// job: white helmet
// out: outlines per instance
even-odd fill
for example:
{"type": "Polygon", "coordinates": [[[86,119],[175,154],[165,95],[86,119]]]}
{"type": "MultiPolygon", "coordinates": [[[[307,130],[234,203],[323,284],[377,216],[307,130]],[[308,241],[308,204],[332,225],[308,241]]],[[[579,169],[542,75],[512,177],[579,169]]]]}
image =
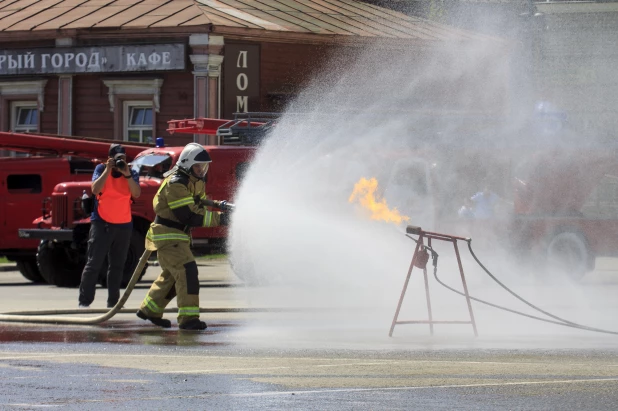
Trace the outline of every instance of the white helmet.
{"type": "Polygon", "coordinates": [[[178,161],[172,170],[170,170],[168,175],[179,169],[188,174],[192,174],[198,178],[204,178],[208,170],[209,163],[212,162],[211,158],[207,151],[198,143],[190,143],[185,146],[180,155],[178,161]],[[203,165],[196,174],[192,168],[194,165],[203,165]]]}

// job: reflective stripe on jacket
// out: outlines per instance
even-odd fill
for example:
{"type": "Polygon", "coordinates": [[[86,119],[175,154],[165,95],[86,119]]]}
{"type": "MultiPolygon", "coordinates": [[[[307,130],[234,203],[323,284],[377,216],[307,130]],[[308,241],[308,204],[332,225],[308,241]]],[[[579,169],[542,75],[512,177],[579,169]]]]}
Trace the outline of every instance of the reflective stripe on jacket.
{"type": "MultiPolygon", "coordinates": [[[[189,227],[217,227],[220,222],[220,212],[211,212],[196,203],[196,198],[202,199],[206,198],[204,181],[185,174],[178,170],[164,180],[153,200],[153,207],[157,216],[189,227]]],[[[190,236],[188,232],[161,224],[152,223],[147,234],[147,247],[152,250],[157,250],[157,243],[175,241],[175,242],[190,241],[190,236]]]]}

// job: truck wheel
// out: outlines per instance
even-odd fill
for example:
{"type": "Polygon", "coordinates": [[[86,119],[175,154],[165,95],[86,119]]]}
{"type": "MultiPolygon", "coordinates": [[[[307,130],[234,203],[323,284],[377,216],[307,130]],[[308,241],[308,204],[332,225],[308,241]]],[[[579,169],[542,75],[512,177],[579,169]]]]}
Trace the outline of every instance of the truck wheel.
{"type": "Polygon", "coordinates": [[[24,278],[34,283],[44,283],[45,281],[41,275],[38,268],[37,264],[36,257],[26,258],[17,260],[16,263],[18,269],[24,278]]]}
{"type": "MultiPolygon", "coordinates": [[[[126,259],[125,266],[121,283],[121,288],[126,288],[134,272],[145,249],[145,235],[136,230],[133,230],[126,259]]],[[[99,276],[99,283],[102,287],[107,288],[107,259],[106,259],[102,270],[99,276]]],[[[140,275],[138,282],[143,277],[148,267],[147,263],[140,275]]]]}
{"type": "Polygon", "coordinates": [[[79,251],[73,249],[68,245],[42,240],[38,247],[37,258],[37,262],[40,273],[43,278],[48,284],[60,287],[78,287],[81,281],[81,276],[85,263],[84,256],[80,256],[79,251]]]}
{"type": "Polygon", "coordinates": [[[586,240],[582,234],[571,231],[557,233],[550,241],[547,248],[547,258],[548,268],[559,274],[566,275],[575,280],[580,280],[592,267],[591,263],[593,256],[592,256],[586,240]]]}

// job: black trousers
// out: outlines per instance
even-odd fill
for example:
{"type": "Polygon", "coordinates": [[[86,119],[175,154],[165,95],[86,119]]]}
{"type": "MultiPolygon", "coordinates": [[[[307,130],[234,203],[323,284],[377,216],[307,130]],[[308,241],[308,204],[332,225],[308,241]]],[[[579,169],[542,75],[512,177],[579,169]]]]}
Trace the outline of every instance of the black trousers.
{"type": "Polygon", "coordinates": [[[120,296],[120,288],[132,232],[132,226],[110,224],[100,220],[92,220],[90,228],[87,255],[87,261],[82,274],[79,296],[79,304],[84,305],[89,305],[94,301],[97,282],[106,257],[108,257],[107,278],[108,295],[107,306],[110,307],[116,304],[120,296]]]}

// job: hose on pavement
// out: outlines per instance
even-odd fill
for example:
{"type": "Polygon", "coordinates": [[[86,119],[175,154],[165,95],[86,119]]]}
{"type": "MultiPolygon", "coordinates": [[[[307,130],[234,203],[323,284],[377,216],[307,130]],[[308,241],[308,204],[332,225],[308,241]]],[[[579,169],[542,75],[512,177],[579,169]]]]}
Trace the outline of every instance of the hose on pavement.
{"type": "MultiPolygon", "coordinates": [[[[103,314],[95,317],[68,317],[53,315],[42,315],[37,312],[31,312],[26,315],[22,313],[13,314],[9,313],[0,314],[0,322],[14,322],[37,323],[69,324],[84,325],[93,325],[102,323],[110,319],[120,311],[128,299],[140,276],[140,274],[144,269],[152,251],[145,250],[141,257],[127,286],[124,293],[115,306],[103,314]]],[[[70,311],[70,313],[82,312],[86,314],[92,310],[81,310],[77,311],[70,311]]]]}

